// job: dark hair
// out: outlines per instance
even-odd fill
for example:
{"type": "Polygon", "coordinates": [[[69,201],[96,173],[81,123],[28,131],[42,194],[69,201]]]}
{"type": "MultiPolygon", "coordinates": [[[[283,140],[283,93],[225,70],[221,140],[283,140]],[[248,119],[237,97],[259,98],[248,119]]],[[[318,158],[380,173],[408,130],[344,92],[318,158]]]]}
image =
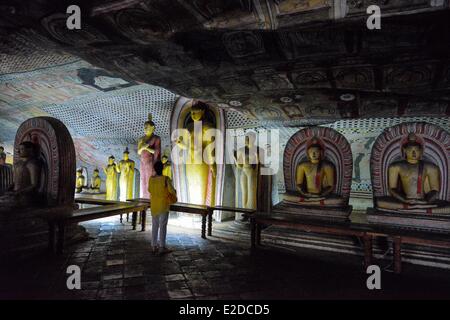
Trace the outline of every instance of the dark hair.
{"type": "Polygon", "coordinates": [[[312,145],[308,146],[308,150],[311,148],[317,148],[321,150],[322,150],[322,146],[320,144],[316,143],[317,144],[310,144],[312,145]]]}
{"type": "Polygon", "coordinates": [[[21,145],[27,149],[30,149],[34,155],[36,155],[38,150],[38,146],[35,144],[29,141],[25,141],[19,144],[20,145],[21,145]]]}
{"type": "Polygon", "coordinates": [[[197,100],[193,102],[192,107],[193,110],[199,110],[206,111],[208,109],[208,105],[204,102],[199,100],[197,100]]]}
{"type": "Polygon", "coordinates": [[[155,169],[157,175],[162,175],[163,168],[164,166],[162,162],[161,161],[157,161],[154,165],[154,169],[155,169]]]}

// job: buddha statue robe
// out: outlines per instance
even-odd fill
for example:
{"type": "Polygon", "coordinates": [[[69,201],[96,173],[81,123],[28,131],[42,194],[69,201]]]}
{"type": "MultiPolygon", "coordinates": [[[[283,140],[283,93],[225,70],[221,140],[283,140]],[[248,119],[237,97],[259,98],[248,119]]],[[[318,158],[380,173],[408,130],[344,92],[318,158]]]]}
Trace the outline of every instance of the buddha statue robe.
{"type": "Polygon", "coordinates": [[[120,201],[125,201],[134,197],[133,193],[134,179],[134,172],[135,162],[132,160],[126,159],[128,160],[121,160],[118,165],[118,170],[120,173],[119,183],[120,195],[120,201]]]}

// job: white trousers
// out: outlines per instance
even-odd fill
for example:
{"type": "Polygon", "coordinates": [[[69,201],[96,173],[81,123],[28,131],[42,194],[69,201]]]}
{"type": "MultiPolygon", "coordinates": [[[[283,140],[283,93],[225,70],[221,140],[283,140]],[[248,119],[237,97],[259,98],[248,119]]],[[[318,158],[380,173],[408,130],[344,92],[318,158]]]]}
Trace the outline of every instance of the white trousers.
{"type": "Polygon", "coordinates": [[[167,228],[169,213],[162,213],[155,217],[152,216],[152,246],[158,246],[161,248],[165,247],[167,228]],[[158,242],[158,232],[159,234],[159,245],[158,242]]]}

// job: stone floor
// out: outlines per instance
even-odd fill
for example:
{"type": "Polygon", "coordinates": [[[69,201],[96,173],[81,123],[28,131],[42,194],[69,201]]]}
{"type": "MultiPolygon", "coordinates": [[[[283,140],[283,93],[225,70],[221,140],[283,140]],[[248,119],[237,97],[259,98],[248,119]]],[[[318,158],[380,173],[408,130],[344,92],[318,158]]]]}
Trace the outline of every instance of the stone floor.
{"type": "Polygon", "coordinates": [[[206,240],[200,238],[198,230],[169,226],[167,243],[174,251],[164,256],[153,256],[150,251],[150,232],[132,231],[129,223],[120,224],[116,218],[109,218],[83,224],[91,234],[91,240],[68,247],[65,254],[59,257],[46,254],[17,265],[0,262],[0,298],[5,299],[195,299],[361,299],[450,298],[450,271],[409,265],[405,266],[403,275],[397,275],[382,271],[382,290],[368,290],[366,286],[367,276],[362,268],[359,257],[328,253],[312,250],[304,250],[292,253],[266,245],[255,253],[250,253],[248,237],[230,237],[230,232],[219,232],[228,224],[219,224],[214,236],[206,240]],[[81,290],[68,290],[66,286],[66,270],[68,265],[78,265],[81,269],[81,290]]]}

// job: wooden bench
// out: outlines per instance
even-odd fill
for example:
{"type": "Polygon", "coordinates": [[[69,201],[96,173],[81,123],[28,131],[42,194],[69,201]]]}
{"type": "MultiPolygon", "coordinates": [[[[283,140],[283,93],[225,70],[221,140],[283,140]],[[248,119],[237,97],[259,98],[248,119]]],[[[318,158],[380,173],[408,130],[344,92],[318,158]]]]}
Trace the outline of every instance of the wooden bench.
{"type": "MultiPolygon", "coordinates": [[[[109,205],[114,205],[126,203],[137,203],[141,205],[147,205],[147,209],[140,212],[140,218],[141,230],[145,232],[146,216],[146,212],[149,207],[150,209],[150,200],[142,198],[132,199],[128,199],[127,202],[114,201],[110,200],[90,198],[79,197],[74,199],[76,203],[85,204],[98,205],[102,206],[109,205]]],[[[132,226],[133,230],[136,230],[137,221],[137,217],[138,211],[132,211],[132,226]]],[[[123,212],[120,216],[120,223],[124,222],[123,221],[123,212]]],[[[127,216],[127,223],[129,218],[129,212],[126,212],[127,216]]]]}
{"type": "Polygon", "coordinates": [[[409,230],[404,228],[384,227],[373,227],[372,231],[368,232],[368,236],[373,239],[377,237],[384,237],[392,240],[393,244],[393,256],[394,272],[398,274],[402,273],[402,244],[409,244],[439,248],[450,249],[450,234],[446,233],[443,233],[427,231],[409,230]]]}
{"type": "Polygon", "coordinates": [[[430,231],[410,230],[399,227],[383,226],[372,224],[365,222],[347,222],[324,220],[301,217],[292,214],[264,213],[258,212],[254,214],[248,214],[251,224],[251,246],[254,250],[261,242],[261,225],[274,225],[291,228],[307,232],[346,236],[356,236],[362,238],[364,245],[364,264],[365,268],[373,263],[373,242],[376,237],[384,237],[393,241],[393,256],[394,272],[398,274],[402,272],[402,244],[409,244],[441,248],[450,249],[450,234],[430,231]]]}
{"type": "MultiPolygon", "coordinates": [[[[220,206],[215,206],[213,207],[209,207],[209,210],[213,212],[211,212],[211,218],[214,211],[221,211],[239,213],[243,213],[245,218],[255,213],[257,211],[254,209],[242,208],[238,207],[220,206]]],[[[212,230],[212,226],[208,226],[209,228],[208,232],[208,236],[212,236],[211,235],[210,231],[212,230]]]]}
{"type": "MultiPolygon", "coordinates": [[[[136,203],[142,205],[148,205],[147,209],[150,208],[150,199],[142,198],[137,198],[135,199],[128,199],[127,202],[131,202],[136,203]]],[[[140,218],[141,230],[145,232],[146,216],[146,212],[147,210],[143,211],[141,211],[139,216],[140,218]]],[[[136,228],[137,222],[137,218],[138,216],[136,211],[133,211],[132,216],[132,226],[134,231],[136,228]]],[[[122,213],[120,216],[120,221],[122,224],[122,213]]],[[[127,223],[129,217],[127,212],[127,223]]]]}
{"type": "Polygon", "coordinates": [[[201,215],[202,217],[201,237],[206,240],[206,221],[208,217],[208,235],[211,235],[212,221],[212,215],[213,211],[211,211],[209,207],[205,205],[198,205],[178,202],[170,205],[170,210],[172,211],[184,213],[197,214],[201,215]]]}
{"type": "Polygon", "coordinates": [[[249,215],[251,226],[251,248],[256,249],[261,243],[261,235],[262,225],[275,225],[303,231],[342,236],[354,236],[359,237],[363,240],[364,246],[364,265],[366,269],[372,262],[372,238],[368,233],[369,229],[366,224],[353,224],[349,222],[341,221],[334,221],[306,218],[299,215],[297,216],[293,214],[265,213],[258,212],[249,215]]]}
{"type": "MultiPolygon", "coordinates": [[[[60,255],[63,251],[64,246],[65,230],[66,226],[71,224],[98,219],[130,212],[145,212],[148,208],[148,204],[136,202],[124,203],[123,202],[116,204],[112,204],[77,210],[69,210],[68,212],[61,214],[50,213],[46,215],[42,216],[49,224],[49,248],[53,253],[55,249],[55,240],[56,226],[58,230],[56,242],[56,252],[60,255]]],[[[143,230],[145,230],[145,217],[142,223],[143,230]]]]}

